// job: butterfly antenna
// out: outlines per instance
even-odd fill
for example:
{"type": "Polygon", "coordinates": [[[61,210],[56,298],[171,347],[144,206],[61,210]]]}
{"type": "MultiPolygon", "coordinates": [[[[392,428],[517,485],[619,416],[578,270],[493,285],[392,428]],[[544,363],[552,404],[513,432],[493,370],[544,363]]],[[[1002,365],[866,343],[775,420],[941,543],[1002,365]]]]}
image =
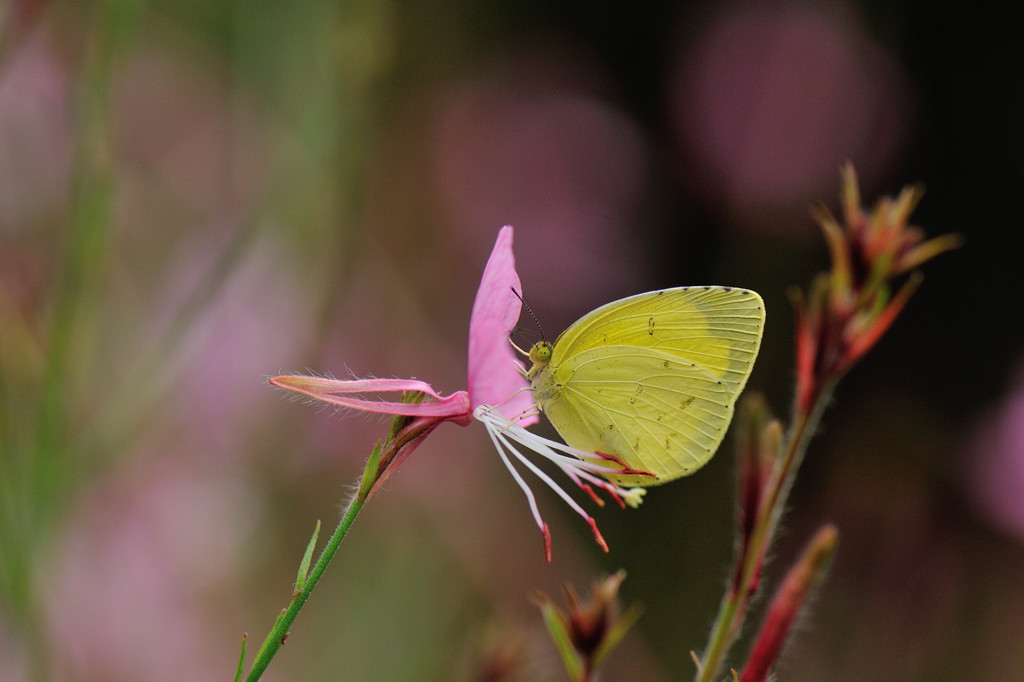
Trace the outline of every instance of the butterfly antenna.
{"type": "Polygon", "coordinates": [[[525,301],[521,295],[516,291],[514,287],[510,287],[515,296],[519,299],[524,308],[527,310],[534,322],[540,334],[541,340],[544,340],[544,335],[543,330],[536,315],[534,313],[530,307],[525,301]]]}

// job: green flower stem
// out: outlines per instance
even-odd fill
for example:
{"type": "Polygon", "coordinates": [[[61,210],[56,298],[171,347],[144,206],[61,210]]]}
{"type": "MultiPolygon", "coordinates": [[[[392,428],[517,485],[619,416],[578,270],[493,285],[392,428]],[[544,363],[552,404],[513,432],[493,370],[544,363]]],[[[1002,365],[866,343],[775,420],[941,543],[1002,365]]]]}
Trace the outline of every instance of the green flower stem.
{"type": "Polygon", "coordinates": [[[834,378],[828,382],[819,393],[810,412],[796,411],[784,445],[762,500],[751,536],[743,554],[735,559],[742,567],[737,569],[740,577],[728,590],[723,598],[695,677],[695,682],[711,682],[715,680],[726,657],[739,632],[765,556],[769,548],[811,437],[814,433],[837,382],[834,378]]]}
{"type": "MultiPolygon", "coordinates": [[[[386,477],[388,467],[398,458],[405,456],[424,438],[445,419],[419,419],[403,416],[396,416],[392,419],[386,439],[383,443],[378,441],[366,463],[356,494],[350,502],[334,532],[311,570],[306,573],[320,527],[319,521],[301,562],[294,595],[290,604],[278,617],[274,626],[260,648],[245,682],[254,682],[260,678],[286,638],[292,624],[329,564],[358,514],[376,486],[386,477]]],[[[402,393],[402,401],[408,403],[420,403],[427,397],[422,392],[411,391],[402,393]]]]}
{"type": "Polygon", "coordinates": [[[302,588],[293,598],[289,606],[278,619],[261,648],[247,677],[247,682],[254,682],[260,678],[284,641],[292,624],[329,564],[365,502],[363,495],[357,495],[350,502],[338,525],[309,574],[302,588]]]}

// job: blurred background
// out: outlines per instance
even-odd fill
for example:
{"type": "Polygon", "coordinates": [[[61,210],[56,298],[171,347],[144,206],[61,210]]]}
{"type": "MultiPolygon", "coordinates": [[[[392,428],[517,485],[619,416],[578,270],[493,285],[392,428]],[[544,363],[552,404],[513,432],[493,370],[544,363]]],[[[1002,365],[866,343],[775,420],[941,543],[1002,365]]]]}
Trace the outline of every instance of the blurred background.
{"type": "MultiPolygon", "coordinates": [[[[771,588],[818,525],[836,522],[841,544],[830,576],[783,658],[781,680],[951,680],[1024,678],[1024,290],[1010,236],[1020,225],[1024,75],[1020,24],[980,8],[907,2],[631,2],[227,0],[9,0],[0,4],[0,680],[136,680],[229,679],[244,631],[258,644],[290,597],[295,570],[317,518],[332,530],[385,420],[333,414],[281,398],[265,377],[288,371],[423,378],[445,393],[465,387],[466,329],[478,279],[500,225],[513,223],[525,297],[550,337],[598,304],[655,287],[722,283],[759,290],[769,310],[766,335],[751,383],[785,418],[792,395],[792,315],[785,292],[828,265],[824,243],[806,208],[817,200],[835,208],[842,160],[854,161],[866,203],[918,181],[928,190],[913,219],[931,235],[961,232],[967,246],[927,265],[925,282],[893,329],[841,385],[805,463],[765,585],[771,588]]],[[[732,551],[734,464],[730,444],[700,473],[649,493],[640,510],[594,512],[612,551],[603,555],[582,523],[547,491],[538,500],[554,535],[554,563],[547,565],[525,501],[480,429],[447,425],[436,431],[365,509],[266,675],[269,680],[470,680],[500,656],[512,661],[516,679],[564,679],[531,597],[624,568],[623,603],[641,603],[645,615],[609,662],[605,679],[688,680],[721,596],[732,551]]]]}

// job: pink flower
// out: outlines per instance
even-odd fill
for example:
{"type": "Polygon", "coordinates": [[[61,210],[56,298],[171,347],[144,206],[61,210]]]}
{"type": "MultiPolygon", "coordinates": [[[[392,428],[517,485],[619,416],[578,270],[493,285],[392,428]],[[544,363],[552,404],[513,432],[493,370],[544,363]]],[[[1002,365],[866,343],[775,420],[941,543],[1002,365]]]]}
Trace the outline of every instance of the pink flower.
{"type": "Polygon", "coordinates": [[[551,560],[550,533],[540,514],[534,494],[513,463],[513,459],[532,472],[587,521],[600,547],[609,551],[594,519],[563,489],[519,450],[523,445],[551,461],[598,504],[604,504],[590,484],[606,491],[621,505],[638,506],[645,491],[639,488],[627,490],[600,475],[621,471],[617,466],[594,464],[583,459],[596,456],[529,432],[524,427],[537,422],[539,411],[535,406],[525,372],[508,338],[519,319],[521,286],[512,253],[513,227],[502,227],[481,280],[470,319],[467,389],[443,396],[426,383],[415,379],[362,379],[346,380],[302,375],[280,376],[270,380],[272,384],[336,406],[356,410],[411,418],[394,436],[399,448],[394,458],[380,466],[370,493],[403,461],[434,428],[449,420],[463,426],[479,420],[485,427],[499,455],[526,496],[535,520],[544,538],[546,559],[551,560]],[[391,392],[421,392],[427,400],[420,402],[369,400],[365,395],[391,392]]]}

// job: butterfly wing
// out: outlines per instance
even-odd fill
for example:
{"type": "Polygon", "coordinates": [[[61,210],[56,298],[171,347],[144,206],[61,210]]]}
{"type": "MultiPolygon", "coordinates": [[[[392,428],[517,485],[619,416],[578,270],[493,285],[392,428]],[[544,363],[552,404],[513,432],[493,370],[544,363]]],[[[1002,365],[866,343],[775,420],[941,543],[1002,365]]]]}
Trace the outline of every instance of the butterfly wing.
{"type": "MultiPolygon", "coordinates": [[[[746,384],[759,348],[764,321],[764,303],[754,291],[722,287],[685,287],[645,293],[603,305],[577,321],[556,340],[550,363],[534,382],[534,397],[564,439],[572,446],[617,455],[634,468],[653,472],[660,483],[691,473],[713,456],[731,420],[735,400],[746,384]]],[[[650,477],[616,477],[625,484],[651,485],[650,477]]]]}
{"type": "Polygon", "coordinates": [[[733,400],[723,382],[704,368],[659,351],[631,346],[601,346],[574,355],[558,367],[553,379],[562,385],[543,408],[549,419],[568,444],[579,449],[616,455],[632,468],[652,473],[656,480],[640,475],[607,476],[625,486],[659,484],[691,473],[708,461],[720,444],[733,412],[733,400]]]}
{"type": "Polygon", "coordinates": [[[609,303],[589,313],[568,328],[556,341],[551,364],[557,367],[565,359],[591,348],[606,345],[626,345],[657,350],[703,367],[720,378],[732,395],[737,396],[744,387],[759,349],[765,317],[763,301],[756,292],[738,288],[707,286],[703,287],[684,287],[648,292],[609,303]]]}

